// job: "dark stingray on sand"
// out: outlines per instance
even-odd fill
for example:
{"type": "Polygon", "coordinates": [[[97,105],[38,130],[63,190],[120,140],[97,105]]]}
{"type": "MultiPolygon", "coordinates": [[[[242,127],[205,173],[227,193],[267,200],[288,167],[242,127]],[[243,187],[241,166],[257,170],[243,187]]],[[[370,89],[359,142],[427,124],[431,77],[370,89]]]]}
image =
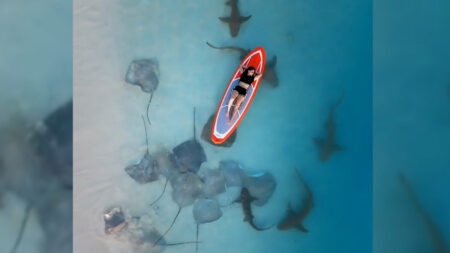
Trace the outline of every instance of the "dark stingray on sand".
{"type": "Polygon", "coordinates": [[[203,148],[197,140],[193,139],[184,142],[175,147],[171,156],[172,161],[177,167],[180,172],[185,172],[189,171],[195,173],[199,170],[202,163],[206,161],[206,156],[203,148]]]}
{"type": "Polygon", "coordinates": [[[143,158],[137,163],[126,167],[125,170],[128,175],[140,184],[156,181],[158,178],[158,174],[156,170],[157,166],[157,162],[155,158],[149,153],[148,142],[147,131],[144,118],[143,116],[142,119],[144,126],[146,139],[147,149],[145,154],[143,158]]]}
{"type": "Polygon", "coordinates": [[[156,59],[143,59],[139,60],[135,60],[130,63],[125,79],[128,83],[139,86],[143,92],[152,93],[157,87],[159,83],[159,65],[156,59]]]}
{"type": "Polygon", "coordinates": [[[222,172],[217,169],[208,169],[204,171],[202,178],[203,183],[202,194],[205,197],[209,198],[221,193],[225,192],[226,188],[225,183],[225,177],[222,173],[222,172]]]}
{"type": "Polygon", "coordinates": [[[189,242],[168,243],[156,229],[149,224],[143,224],[140,216],[135,216],[131,219],[124,214],[121,206],[114,206],[104,211],[105,233],[108,235],[114,235],[118,238],[127,238],[133,247],[133,252],[154,253],[164,251],[165,246],[174,246],[178,245],[198,243],[197,241],[189,242]]]}
{"type": "Polygon", "coordinates": [[[173,200],[177,203],[179,207],[184,207],[193,204],[196,199],[202,195],[203,184],[200,178],[197,174],[190,172],[180,173],[169,180],[173,189],[172,196],[173,200]]]}
{"type": "Polygon", "coordinates": [[[72,136],[73,126],[73,101],[71,100],[47,116],[34,130],[31,137],[31,143],[35,148],[37,153],[43,157],[47,163],[49,169],[58,176],[65,187],[72,188],[72,183],[73,143],[72,136]]]}
{"type": "Polygon", "coordinates": [[[245,173],[240,165],[240,164],[235,161],[231,160],[223,160],[225,161],[220,161],[219,170],[221,171],[225,178],[227,187],[242,187],[244,182],[245,173]]]}
{"type": "Polygon", "coordinates": [[[156,163],[152,156],[150,154],[146,153],[144,156],[137,164],[131,165],[125,168],[125,170],[130,177],[140,184],[151,182],[158,180],[158,175],[155,171],[156,163]]]}
{"type": "Polygon", "coordinates": [[[168,229],[163,233],[159,239],[155,241],[155,245],[168,233],[173,226],[183,207],[189,206],[195,202],[195,200],[201,196],[203,184],[198,175],[194,173],[190,172],[184,173],[179,173],[175,175],[169,179],[173,189],[172,196],[173,199],[177,204],[179,208],[177,213],[168,229]]]}
{"type": "Polygon", "coordinates": [[[184,142],[180,144],[174,148],[170,157],[172,161],[176,166],[180,172],[185,172],[189,171],[195,173],[197,173],[200,168],[201,164],[206,161],[206,155],[203,148],[200,143],[196,140],[195,127],[195,107],[193,112],[194,122],[193,132],[194,131],[193,139],[184,142]]]}

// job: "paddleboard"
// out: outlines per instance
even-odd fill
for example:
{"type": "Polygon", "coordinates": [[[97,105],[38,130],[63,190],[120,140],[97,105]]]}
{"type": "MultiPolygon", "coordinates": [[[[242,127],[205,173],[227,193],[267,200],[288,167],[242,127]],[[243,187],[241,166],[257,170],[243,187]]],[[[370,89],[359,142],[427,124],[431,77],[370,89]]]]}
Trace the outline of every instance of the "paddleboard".
{"type": "MultiPolygon", "coordinates": [[[[222,97],[215,116],[213,127],[211,134],[211,139],[213,143],[218,144],[225,142],[238,126],[245,115],[254,97],[262,78],[256,79],[247,90],[246,96],[240,107],[236,116],[232,122],[228,123],[229,119],[226,115],[229,100],[233,90],[239,83],[241,73],[239,65],[231,79],[222,97]]],[[[254,67],[258,73],[263,74],[265,68],[266,58],[265,52],[262,47],[258,47],[250,52],[243,60],[241,64],[247,67],[254,67]]]]}

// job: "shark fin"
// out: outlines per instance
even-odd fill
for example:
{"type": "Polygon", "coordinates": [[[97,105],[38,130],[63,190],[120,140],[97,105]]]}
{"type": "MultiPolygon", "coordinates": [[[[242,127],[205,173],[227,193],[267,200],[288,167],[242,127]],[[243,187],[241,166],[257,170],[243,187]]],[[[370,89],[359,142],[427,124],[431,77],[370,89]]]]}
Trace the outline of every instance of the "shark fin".
{"type": "Polygon", "coordinates": [[[299,223],[301,224],[298,224],[296,228],[301,231],[306,233],[309,232],[308,229],[307,229],[302,225],[304,224],[299,223]]]}
{"type": "Polygon", "coordinates": [[[250,15],[251,16],[243,17],[244,16],[239,17],[239,23],[243,23],[250,19],[252,16],[250,15]]]}
{"type": "Polygon", "coordinates": [[[346,149],[346,148],[337,144],[336,143],[333,147],[333,150],[337,151],[341,151],[346,149]]]}
{"type": "Polygon", "coordinates": [[[317,147],[318,146],[320,148],[322,148],[324,145],[324,140],[319,138],[313,138],[313,140],[317,147]]]}
{"type": "Polygon", "coordinates": [[[223,22],[227,23],[231,23],[231,17],[219,17],[219,19],[223,22]]]}

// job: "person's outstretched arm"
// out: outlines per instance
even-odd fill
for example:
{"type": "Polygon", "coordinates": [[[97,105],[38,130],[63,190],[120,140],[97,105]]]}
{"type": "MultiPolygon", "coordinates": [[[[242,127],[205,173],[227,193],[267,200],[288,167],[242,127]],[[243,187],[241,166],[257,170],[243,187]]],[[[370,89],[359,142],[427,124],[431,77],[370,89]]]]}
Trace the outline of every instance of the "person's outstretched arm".
{"type": "Polygon", "coordinates": [[[243,72],[244,72],[244,71],[247,67],[242,64],[240,64],[239,67],[240,67],[240,71],[243,72]]]}
{"type": "Polygon", "coordinates": [[[258,78],[261,78],[262,74],[260,73],[256,73],[255,75],[255,79],[256,81],[260,79],[258,78]]]}

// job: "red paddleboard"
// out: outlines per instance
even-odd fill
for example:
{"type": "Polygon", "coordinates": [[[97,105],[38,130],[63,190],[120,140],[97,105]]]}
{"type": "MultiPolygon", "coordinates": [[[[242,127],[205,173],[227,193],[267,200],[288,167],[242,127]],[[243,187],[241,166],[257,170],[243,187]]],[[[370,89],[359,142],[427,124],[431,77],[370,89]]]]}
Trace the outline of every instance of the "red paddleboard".
{"type": "MultiPolygon", "coordinates": [[[[220,144],[226,141],[229,136],[233,133],[241,121],[248,109],[260,84],[262,78],[256,79],[247,90],[246,96],[240,107],[236,116],[232,122],[228,123],[229,118],[226,115],[228,103],[233,90],[239,83],[241,74],[239,66],[234,73],[223,95],[217,110],[211,134],[211,139],[213,143],[220,144]]],[[[258,73],[263,74],[265,68],[266,58],[265,52],[262,47],[258,47],[249,53],[243,60],[241,64],[247,67],[254,67],[258,73]]]]}

